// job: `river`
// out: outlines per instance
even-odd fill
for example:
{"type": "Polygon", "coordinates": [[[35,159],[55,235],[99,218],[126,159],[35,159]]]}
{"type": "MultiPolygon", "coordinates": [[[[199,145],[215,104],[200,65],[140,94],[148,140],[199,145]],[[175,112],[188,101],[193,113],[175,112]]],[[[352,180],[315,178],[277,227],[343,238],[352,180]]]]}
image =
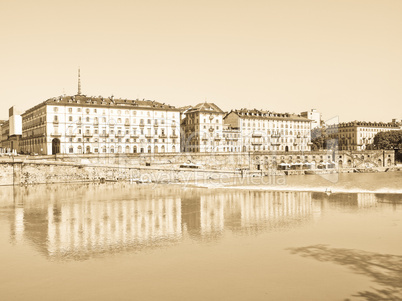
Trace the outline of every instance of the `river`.
{"type": "Polygon", "coordinates": [[[136,185],[127,183],[39,185],[24,187],[0,187],[0,300],[307,300],[399,300],[402,296],[402,173],[389,173],[294,176],[271,179],[254,178],[176,185],[136,185]]]}

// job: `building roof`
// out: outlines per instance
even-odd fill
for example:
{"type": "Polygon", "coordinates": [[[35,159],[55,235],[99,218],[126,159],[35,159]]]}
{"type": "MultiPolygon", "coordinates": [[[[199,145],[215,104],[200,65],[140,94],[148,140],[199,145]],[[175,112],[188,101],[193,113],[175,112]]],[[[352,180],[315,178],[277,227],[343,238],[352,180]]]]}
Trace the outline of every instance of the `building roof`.
{"type": "Polygon", "coordinates": [[[350,127],[365,127],[390,128],[398,128],[402,125],[396,122],[390,122],[386,123],[382,122],[371,122],[357,121],[353,121],[351,122],[347,122],[331,125],[328,126],[328,128],[350,127]]]}
{"type": "Polygon", "coordinates": [[[204,102],[205,103],[200,103],[191,108],[187,109],[187,113],[196,112],[205,112],[210,113],[212,112],[224,114],[224,110],[223,112],[216,104],[212,103],[204,102]]]}
{"type": "Polygon", "coordinates": [[[167,110],[180,111],[173,106],[163,103],[155,101],[147,100],[138,100],[140,99],[133,100],[110,97],[95,96],[77,95],[71,96],[64,96],[54,97],[47,100],[29,109],[21,115],[29,113],[45,105],[53,105],[84,106],[105,107],[112,108],[110,107],[133,109],[133,108],[140,109],[167,110]]]}
{"type": "Polygon", "coordinates": [[[270,111],[265,110],[251,109],[241,108],[243,109],[235,110],[231,110],[225,117],[231,113],[237,114],[239,117],[244,118],[264,119],[277,120],[286,120],[299,121],[310,122],[311,120],[300,115],[293,114],[287,113],[278,113],[270,111]]]}

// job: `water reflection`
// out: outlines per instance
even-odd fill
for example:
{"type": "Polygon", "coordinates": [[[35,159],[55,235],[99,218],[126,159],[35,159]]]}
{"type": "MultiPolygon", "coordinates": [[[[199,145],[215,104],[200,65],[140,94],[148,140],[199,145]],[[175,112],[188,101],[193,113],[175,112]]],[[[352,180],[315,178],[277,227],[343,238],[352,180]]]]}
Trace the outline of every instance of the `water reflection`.
{"type": "Polygon", "coordinates": [[[322,212],[328,209],[352,210],[367,209],[378,205],[378,196],[374,194],[333,194],[328,196],[323,193],[299,192],[252,191],[242,190],[184,189],[180,186],[159,186],[154,189],[150,186],[138,186],[126,184],[113,184],[101,185],[90,184],[86,185],[61,185],[37,186],[16,188],[4,187],[0,189],[0,223],[5,218],[9,221],[11,240],[16,243],[28,241],[46,256],[52,259],[84,259],[100,254],[127,250],[136,251],[175,244],[186,238],[207,241],[219,239],[227,232],[247,235],[264,231],[281,231],[298,227],[320,218],[322,212]]]}

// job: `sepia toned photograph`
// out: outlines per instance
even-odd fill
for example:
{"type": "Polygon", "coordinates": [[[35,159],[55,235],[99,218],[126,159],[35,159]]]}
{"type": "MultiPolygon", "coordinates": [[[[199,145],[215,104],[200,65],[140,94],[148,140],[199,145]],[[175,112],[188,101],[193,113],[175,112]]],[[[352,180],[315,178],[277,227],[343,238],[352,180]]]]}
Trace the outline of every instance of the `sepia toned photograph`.
{"type": "Polygon", "coordinates": [[[0,115],[0,301],[125,301],[140,300],[159,301],[244,301],[402,301],[402,0],[185,0],[119,0],[21,1],[0,0],[0,90],[2,94],[0,115]]]}

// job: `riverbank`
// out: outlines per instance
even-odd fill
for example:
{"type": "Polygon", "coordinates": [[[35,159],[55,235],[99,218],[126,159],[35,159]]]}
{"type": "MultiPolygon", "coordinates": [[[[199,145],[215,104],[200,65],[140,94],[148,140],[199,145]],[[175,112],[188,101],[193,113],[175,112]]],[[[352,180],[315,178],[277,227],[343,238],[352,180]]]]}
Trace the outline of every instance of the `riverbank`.
{"type": "Polygon", "coordinates": [[[144,166],[125,164],[97,163],[92,163],[88,160],[79,162],[53,161],[49,160],[35,160],[23,158],[4,158],[0,162],[0,185],[21,185],[42,184],[65,183],[106,182],[127,181],[133,183],[187,183],[213,180],[223,182],[227,179],[234,178],[250,178],[279,177],[295,175],[324,175],[342,173],[370,173],[379,172],[402,171],[402,166],[358,168],[317,169],[295,170],[257,169],[240,168],[230,169],[205,168],[205,166],[176,164],[154,165],[144,166]],[[198,168],[189,168],[194,166],[198,168]]]}

